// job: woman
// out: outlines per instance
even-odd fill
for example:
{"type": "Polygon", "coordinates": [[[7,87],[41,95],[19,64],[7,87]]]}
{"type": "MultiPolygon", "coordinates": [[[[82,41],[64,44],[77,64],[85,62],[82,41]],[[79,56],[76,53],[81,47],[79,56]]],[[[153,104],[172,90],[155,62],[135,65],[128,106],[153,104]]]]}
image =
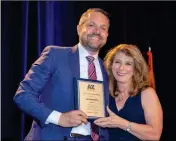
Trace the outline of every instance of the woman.
{"type": "Polygon", "coordinates": [[[162,132],[163,124],[163,114],[161,105],[157,95],[154,89],[149,86],[148,73],[148,68],[144,58],[141,53],[137,47],[133,45],[122,44],[117,46],[108,52],[105,58],[105,65],[108,72],[110,84],[109,88],[110,90],[110,104],[107,108],[108,114],[109,112],[109,117],[97,119],[94,123],[101,127],[109,127],[109,140],[123,140],[127,141],[146,140],[159,140],[162,132]]]}

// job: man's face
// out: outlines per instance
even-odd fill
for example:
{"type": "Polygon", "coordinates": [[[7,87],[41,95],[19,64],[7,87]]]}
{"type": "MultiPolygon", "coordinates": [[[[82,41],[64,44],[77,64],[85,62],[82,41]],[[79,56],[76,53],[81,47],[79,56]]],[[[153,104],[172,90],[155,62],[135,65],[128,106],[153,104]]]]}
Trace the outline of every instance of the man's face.
{"type": "Polygon", "coordinates": [[[106,43],[108,35],[109,23],[109,22],[106,16],[99,12],[91,12],[88,17],[86,21],[81,25],[78,25],[77,29],[78,31],[79,39],[81,43],[86,49],[88,52],[93,53],[97,53],[106,43]]]}

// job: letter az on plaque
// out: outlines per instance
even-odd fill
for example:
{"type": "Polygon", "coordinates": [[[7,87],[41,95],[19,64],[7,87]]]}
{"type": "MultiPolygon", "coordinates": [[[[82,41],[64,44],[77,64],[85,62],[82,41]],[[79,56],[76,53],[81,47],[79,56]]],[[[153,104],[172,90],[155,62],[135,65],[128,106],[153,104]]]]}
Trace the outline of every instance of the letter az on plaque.
{"type": "Polygon", "coordinates": [[[79,109],[86,113],[89,119],[95,119],[101,117],[105,117],[104,94],[104,89],[103,82],[101,81],[85,79],[75,79],[76,84],[75,89],[75,105],[76,109],[79,109]]]}

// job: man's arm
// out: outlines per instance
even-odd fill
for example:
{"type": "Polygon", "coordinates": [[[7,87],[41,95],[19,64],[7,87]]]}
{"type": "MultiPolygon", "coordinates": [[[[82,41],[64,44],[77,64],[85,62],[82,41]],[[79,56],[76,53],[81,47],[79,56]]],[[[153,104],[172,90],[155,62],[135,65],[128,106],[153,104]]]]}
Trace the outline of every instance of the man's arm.
{"type": "Polygon", "coordinates": [[[30,69],[26,75],[24,79],[20,84],[18,89],[13,99],[14,101],[20,109],[28,114],[33,117],[40,121],[42,127],[45,124],[46,120],[53,110],[47,107],[40,99],[41,92],[44,87],[49,79],[54,67],[53,66],[54,58],[52,54],[55,51],[50,47],[46,47],[39,58],[35,61],[30,69]]]}
{"type": "Polygon", "coordinates": [[[54,110],[48,117],[45,123],[45,124],[49,124],[50,123],[58,125],[58,122],[62,113],[59,112],[54,110]]]}

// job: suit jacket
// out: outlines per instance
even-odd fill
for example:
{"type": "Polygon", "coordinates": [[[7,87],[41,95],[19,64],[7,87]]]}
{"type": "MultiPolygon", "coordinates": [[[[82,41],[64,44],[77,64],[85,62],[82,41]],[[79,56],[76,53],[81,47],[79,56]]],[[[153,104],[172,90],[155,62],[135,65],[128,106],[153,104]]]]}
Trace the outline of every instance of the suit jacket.
{"type": "MultiPolygon", "coordinates": [[[[77,46],[72,47],[68,47],[48,46],[43,51],[41,55],[32,65],[30,69],[26,75],[24,79],[20,84],[18,89],[14,97],[14,101],[20,109],[34,118],[31,129],[26,138],[26,140],[66,140],[64,139],[73,140],[70,137],[70,132],[72,128],[66,128],[53,124],[45,124],[46,120],[53,110],[61,112],[66,112],[74,110],[74,91],[73,78],[80,78],[79,56],[79,52],[77,46]]],[[[103,65],[103,61],[99,58],[99,60],[103,76],[104,89],[105,95],[105,104],[108,105],[108,81],[107,74],[105,70],[103,65]]],[[[107,140],[108,137],[106,129],[100,129],[100,136],[101,140],[107,140]]]]}

